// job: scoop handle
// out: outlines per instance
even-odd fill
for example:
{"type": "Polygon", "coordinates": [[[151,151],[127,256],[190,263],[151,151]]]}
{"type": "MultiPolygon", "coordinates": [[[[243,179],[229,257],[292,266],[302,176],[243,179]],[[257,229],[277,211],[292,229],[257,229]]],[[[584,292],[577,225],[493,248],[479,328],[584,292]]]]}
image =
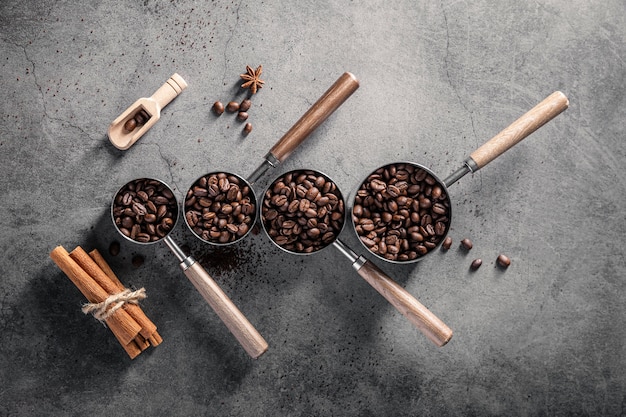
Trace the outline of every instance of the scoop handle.
{"type": "Polygon", "coordinates": [[[236,306],[199,263],[195,262],[184,271],[187,277],[220,318],[250,356],[255,359],[262,355],[268,348],[268,344],[260,334],[236,306]]]}
{"type": "Polygon", "coordinates": [[[271,149],[270,153],[281,163],[325,120],[353,93],[358,89],[359,83],[355,76],[349,72],[345,72],[337,80],[317,101],[284,135],[271,149]]]}
{"type": "Polygon", "coordinates": [[[531,134],[546,123],[568,108],[569,102],[566,96],[561,91],[556,91],[550,95],[514,122],[480,147],[470,154],[470,158],[475,162],[476,166],[472,167],[472,172],[480,169],[531,134]]]}
{"type": "Polygon", "coordinates": [[[368,259],[357,271],[361,277],[362,277],[414,325],[436,345],[440,347],[444,346],[452,337],[453,333],[451,329],[422,304],[417,300],[406,290],[389,277],[368,259]]]}

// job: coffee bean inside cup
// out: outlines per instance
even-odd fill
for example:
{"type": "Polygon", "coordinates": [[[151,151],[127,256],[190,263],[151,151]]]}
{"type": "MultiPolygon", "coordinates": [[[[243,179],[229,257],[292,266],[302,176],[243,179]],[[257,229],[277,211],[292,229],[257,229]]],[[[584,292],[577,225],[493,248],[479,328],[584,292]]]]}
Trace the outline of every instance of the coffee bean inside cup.
{"type": "Polygon", "coordinates": [[[297,170],[285,174],[274,181],[264,194],[261,211],[261,216],[264,228],[269,236],[277,245],[290,252],[299,253],[313,253],[333,243],[341,231],[345,221],[345,208],[342,194],[334,182],[326,176],[316,171],[310,170],[297,170]]]}
{"type": "Polygon", "coordinates": [[[167,235],[174,226],[178,217],[178,206],[174,195],[167,185],[155,179],[142,178],[133,180],[121,188],[114,198],[112,207],[113,221],[120,232],[129,239],[142,243],[148,243],[158,241],[167,235]]]}
{"type": "Polygon", "coordinates": [[[401,262],[412,261],[422,257],[437,247],[447,233],[450,223],[450,201],[443,185],[428,170],[410,163],[394,163],[380,168],[369,175],[357,191],[352,212],[352,217],[355,229],[363,244],[373,253],[387,260],[401,262]]]}
{"type": "Polygon", "coordinates": [[[247,182],[237,175],[224,172],[215,172],[203,176],[196,180],[187,192],[184,203],[185,219],[191,230],[200,238],[205,241],[216,244],[230,244],[246,236],[251,229],[256,219],[256,202],[253,192],[247,182]]]}

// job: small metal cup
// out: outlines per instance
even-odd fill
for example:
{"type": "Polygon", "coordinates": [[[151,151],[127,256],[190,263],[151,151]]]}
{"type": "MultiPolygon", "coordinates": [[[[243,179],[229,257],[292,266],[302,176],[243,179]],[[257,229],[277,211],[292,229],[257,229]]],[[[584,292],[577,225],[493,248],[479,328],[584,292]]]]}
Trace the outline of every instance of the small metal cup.
{"type": "Polygon", "coordinates": [[[120,234],[126,239],[136,244],[147,245],[158,242],[166,238],[177,224],[179,211],[177,199],[171,187],[161,180],[150,178],[137,178],[126,183],[116,192],[111,205],[111,215],[113,223],[120,234]],[[156,191],[158,194],[165,193],[169,202],[160,204],[154,202],[152,197],[156,191]],[[168,208],[165,213],[158,213],[157,206],[164,205],[168,208]],[[135,202],[124,202],[125,196],[134,197],[135,202]],[[134,233],[128,226],[126,222],[134,224],[134,233]],[[164,224],[164,218],[171,219],[171,223],[164,224]],[[146,193],[139,197],[140,192],[146,193]]]}
{"type": "Polygon", "coordinates": [[[228,246],[240,241],[250,233],[258,217],[258,204],[255,192],[251,184],[239,175],[223,171],[213,171],[197,178],[187,191],[183,206],[185,222],[192,233],[199,239],[212,245],[221,246],[228,246]],[[219,181],[223,179],[227,185],[221,186],[219,181]],[[246,203],[241,204],[241,198],[247,198],[246,203]],[[215,184],[209,184],[214,179],[219,182],[215,184]],[[229,191],[234,194],[233,199],[229,195],[229,191]],[[239,191],[235,193],[235,186],[239,191]]]}
{"type": "MultiPolygon", "coordinates": [[[[360,243],[371,254],[382,261],[398,264],[408,264],[418,262],[435,251],[439,248],[446,236],[449,230],[452,218],[451,204],[447,188],[444,182],[433,172],[428,168],[417,163],[400,161],[388,164],[380,167],[374,170],[364,177],[351,199],[350,215],[352,228],[359,238],[360,243]],[[367,239],[367,233],[357,231],[357,218],[354,214],[354,210],[359,193],[363,186],[371,175],[384,172],[384,171],[403,164],[409,166],[416,170],[422,170],[433,179],[433,185],[439,186],[445,196],[441,201],[447,202],[448,211],[446,212],[445,230],[442,234],[436,235],[436,240],[430,242],[426,253],[421,254],[415,250],[411,250],[417,257],[410,259],[398,259],[400,256],[388,253],[383,254],[379,249],[375,251],[363,241],[367,239]]],[[[416,211],[410,204],[406,208],[409,213],[409,220],[405,219],[392,222],[383,222],[379,220],[379,224],[374,223],[375,229],[384,228],[386,233],[395,230],[399,232],[406,233],[406,225],[410,219],[411,214],[416,211]],[[401,225],[402,221],[407,223],[401,225]]],[[[378,215],[385,210],[383,201],[379,201],[381,207],[377,214],[378,215]]],[[[416,248],[418,242],[410,242],[411,248],[416,248]]],[[[367,192],[372,198],[376,198],[376,194],[367,192]]],[[[421,217],[424,213],[417,209],[417,214],[421,217]]],[[[409,236],[400,236],[401,239],[409,239],[409,236]]],[[[406,196],[410,198],[416,197],[420,194],[413,196],[406,196]]],[[[366,198],[361,195],[361,199],[366,198]]]]}
{"type": "MultiPolygon", "coordinates": [[[[299,255],[307,255],[318,252],[336,242],[345,225],[345,201],[339,188],[329,176],[319,171],[308,169],[298,169],[286,173],[280,176],[269,185],[264,192],[260,210],[261,222],[266,236],[278,247],[287,253],[299,255]],[[297,211],[289,214],[289,208],[282,214],[288,214],[288,220],[295,222],[294,228],[296,228],[297,236],[293,229],[284,229],[294,234],[287,234],[281,233],[276,236],[269,226],[271,220],[265,216],[265,212],[274,207],[271,201],[272,197],[279,194],[274,192],[278,183],[290,177],[295,180],[303,175],[323,178],[326,184],[332,184],[332,194],[337,197],[337,204],[341,206],[340,211],[343,211],[341,218],[332,221],[330,212],[320,218],[329,217],[327,223],[331,223],[332,235],[326,235],[327,231],[320,230],[319,227],[312,227],[297,223],[303,219],[318,221],[319,217],[309,217],[298,207],[297,211]],[[318,229],[314,234],[320,233],[314,237],[307,235],[307,232],[312,234],[312,229],[318,229]]],[[[298,190],[297,186],[305,184],[296,182],[292,186],[285,184],[289,189],[290,202],[306,200],[312,209],[317,211],[319,216],[321,210],[327,210],[328,204],[318,207],[315,201],[319,202],[324,195],[318,194],[316,198],[308,198],[297,193],[302,194],[302,189],[298,190]]]]}

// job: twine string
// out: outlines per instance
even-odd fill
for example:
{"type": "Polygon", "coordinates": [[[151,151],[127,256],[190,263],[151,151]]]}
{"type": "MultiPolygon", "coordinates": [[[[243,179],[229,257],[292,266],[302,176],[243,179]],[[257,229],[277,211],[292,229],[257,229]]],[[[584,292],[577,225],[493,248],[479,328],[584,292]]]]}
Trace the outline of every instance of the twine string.
{"type": "Polygon", "coordinates": [[[127,289],[119,293],[111,295],[106,299],[99,303],[88,303],[82,306],[82,310],[84,314],[91,314],[101,322],[103,322],[126,303],[134,304],[138,304],[140,300],[146,299],[146,293],[144,288],[134,291],[127,289]]]}

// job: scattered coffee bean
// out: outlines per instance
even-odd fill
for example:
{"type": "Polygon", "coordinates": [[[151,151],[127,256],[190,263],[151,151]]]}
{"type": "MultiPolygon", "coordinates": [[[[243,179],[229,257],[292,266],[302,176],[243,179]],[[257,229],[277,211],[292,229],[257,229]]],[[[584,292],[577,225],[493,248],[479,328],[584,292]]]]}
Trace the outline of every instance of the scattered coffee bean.
{"type": "Polygon", "coordinates": [[[470,268],[473,270],[477,270],[482,264],[482,260],[480,259],[476,259],[471,263],[470,268]]]}
{"type": "Polygon", "coordinates": [[[178,206],[174,195],[167,185],[155,179],[143,178],[131,181],[121,188],[114,198],[112,208],[112,212],[115,225],[122,234],[132,240],[142,243],[148,243],[157,241],[165,237],[174,226],[178,215],[178,206]]]}
{"type": "Polygon", "coordinates": [[[311,170],[297,170],[285,174],[274,181],[265,193],[261,210],[262,223],[269,237],[278,245],[291,252],[300,253],[310,253],[320,250],[333,243],[342,229],[345,221],[345,208],[342,194],[334,182],[319,172],[311,170]]]}
{"type": "Polygon", "coordinates": [[[504,268],[508,268],[509,265],[510,267],[511,262],[510,258],[507,256],[503,254],[500,254],[497,258],[497,263],[504,268]]]}
{"type": "Polygon", "coordinates": [[[461,246],[465,249],[469,251],[470,250],[473,248],[473,244],[471,240],[467,238],[466,238],[461,241],[461,246]]]}
{"type": "Polygon", "coordinates": [[[114,241],[110,244],[109,249],[109,254],[112,256],[117,256],[120,252],[120,243],[116,241],[114,241]]]}
{"type": "Polygon", "coordinates": [[[225,109],[223,103],[219,102],[221,101],[217,101],[213,104],[212,108],[215,114],[219,116],[219,115],[223,114],[225,109]]]}
{"type": "Polygon", "coordinates": [[[132,265],[136,268],[138,268],[144,264],[145,258],[141,255],[134,255],[131,261],[132,265]]]}
{"type": "Polygon", "coordinates": [[[252,130],[253,127],[252,124],[248,122],[249,123],[246,123],[243,130],[244,130],[244,133],[249,134],[252,130]]]}
{"type": "Polygon", "coordinates": [[[252,103],[250,99],[244,99],[241,103],[239,109],[239,110],[243,112],[247,112],[250,108],[252,103]]]}
{"type": "Polygon", "coordinates": [[[450,201],[444,186],[439,184],[436,178],[425,169],[411,163],[396,163],[382,167],[370,174],[357,191],[352,212],[352,217],[355,229],[364,245],[374,254],[391,261],[411,261],[423,256],[438,246],[448,230],[450,221],[450,201]]]}
{"type": "Polygon", "coordinates": [[[237,118],[239,121],[243,121],[247,120],[248,117],[248,113],[243,111],[240,111],[237,116],[237,118]]]}
{"type": "Polygon", "coordinates": [[[196,180],[187,192],[184,205],[185,217],[187,223],[193,232],[200,238],[208,242],[219,244],[227,244],[235,242],[248,234],[256,219],[256,203],[253,191],[245,180],[236,175],[223,172],[217,172],[205,175],[196,180]]]}
{"type": "Polygon", "coordinates": [[[239,103],[235,102],[236,101],[232,101],[227,104],[226,109],[230,112],[235,112],[239,110],[239,103]]]}
{"type": "Polygon", "coordinates": [[[449,250],[451,247],[453,242],[452,238],[448,236],[448,237],[445,238],[442,244],[442,249],[447,250],[449,250]]]}

